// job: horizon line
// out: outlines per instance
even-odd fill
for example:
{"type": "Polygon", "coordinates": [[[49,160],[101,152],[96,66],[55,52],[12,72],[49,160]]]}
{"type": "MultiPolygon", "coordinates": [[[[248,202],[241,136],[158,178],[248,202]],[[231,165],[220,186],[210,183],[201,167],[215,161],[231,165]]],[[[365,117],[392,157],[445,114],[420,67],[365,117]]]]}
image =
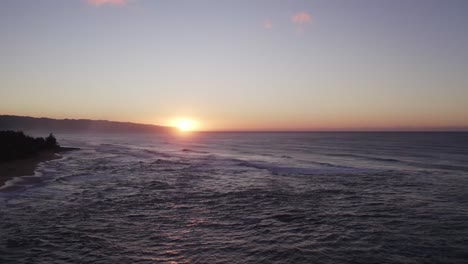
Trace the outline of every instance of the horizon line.
{"type": "MultiPolygon", "coordinates": [[[[401,127],[375,128],[375,127],[343,128],[312,129],[280,129],[282,128],[274,129],[223,129],[201,130],[194,130],[190,132],[209,132],[244,133],[310,133],[315,133],[348,132],[348,133],[355,132],[374,132],[372,133],[381,132],[426,132],[468,132],[468,126],[452,126],[430,127],[405,127],[401,127]]],[[[10,114],[0,114],[0,116],[5,116],[22,117],[44,119],[67,120],[79,120],[102,121],[110,122],[127,123],[141,125],[156,126],[177,129],[175,126],[147,123],[140,123],[133,121],[110,120],[106,119],[76,118],[57,118],[41,116],[40,117],[36,116],[16,115],[10,114]]]]}

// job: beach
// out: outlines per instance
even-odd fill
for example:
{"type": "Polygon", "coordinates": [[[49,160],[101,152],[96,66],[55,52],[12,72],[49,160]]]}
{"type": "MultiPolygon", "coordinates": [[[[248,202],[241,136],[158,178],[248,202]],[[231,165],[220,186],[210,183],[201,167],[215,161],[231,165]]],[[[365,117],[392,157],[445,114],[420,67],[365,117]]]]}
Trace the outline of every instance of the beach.
{"type": "Polygon", "coordinates": [[[58,153],[64,152],[66,151],[77,150],[77,148],[61,147],[55,151],[49,150],[39,152],[37,156],[31,158],[0,162],[0,187],[4,186],[6,182],[16,177],[23,176],[30,176],[34,175],[37,167],[40,163],[48,161],[62,158],[58,153]]]}
{"type": "Polygon", "coordinates": [[[35,170],[39,163],[47,161],[61,158],[61,156],[51,151],[44,151],[39,153],[36,157],[11,161],[4,162],[0,163],[0,186],[2,186],[9,180],[15,177],[22,176],[29,176],[34,175],[35,170]]]}

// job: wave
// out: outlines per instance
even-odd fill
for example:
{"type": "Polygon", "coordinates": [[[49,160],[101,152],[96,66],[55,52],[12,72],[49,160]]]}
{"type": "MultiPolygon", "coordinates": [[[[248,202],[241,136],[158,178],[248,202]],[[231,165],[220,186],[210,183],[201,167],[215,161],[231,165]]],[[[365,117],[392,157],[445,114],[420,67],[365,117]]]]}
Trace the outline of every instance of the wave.
{"type": "Polygon", "coordinates": [[[390,158],[384,158],[367,156],[363,155],[349,154],[326,154],[327,156],[342,157],[347,157],[364,159],[369,160],[375,161],[390,162],[404,162],[404,161],[396,159],[390,158]]]}
{"type": "Polygon", "coordinates": [[[163,157],[171,157],[173,156],[165,152],[156,151],[152,150],[144,149],[143,152],[153,155],[157,155],[163,157]]]}
{"type": "Polygon", "coordinates": [[[185,152],[198,153],[203,154],[207,154],[210,152],[195,150],[187,148],[185,148],[180,151],[185,152]]]}
{"type": "Polygon", "coordinates": [[[266,170],[275,175],[332,175],[339,174],[354,174],[373,173],[379,171],[374,169],[364,168],[365,169],[351,167],[339,166],[327,163],[313,162],[320,167],[299,167],[291,166],[277,165],[269,163],[259,162],[244,161],[240,161],[237,165],[245,167],[255,168],[261,170],[266,170]]]}
{"type": "Polygon", "coordinates": [[[458,165],[446,164],[439,164],[427,163],[412,161],[406,161],[397,159],[389,158],[384,158],[352,154],[326,154],[327,156],[342,157],[347,157],[356,158],[373,161],[393,163],[398,163],[404,165],[410,166],[427,169],[450,170],[468,172],[468,167],[458,165]]]}
{"type": "Polygon", "coordinates": [[[407,162],[406,164],[422,168],[429,169],[446,170],[453,171],[457,171],[468,172],[468,167],[456,165],[442,164],[433,164],[414,162],[407,162]]]}

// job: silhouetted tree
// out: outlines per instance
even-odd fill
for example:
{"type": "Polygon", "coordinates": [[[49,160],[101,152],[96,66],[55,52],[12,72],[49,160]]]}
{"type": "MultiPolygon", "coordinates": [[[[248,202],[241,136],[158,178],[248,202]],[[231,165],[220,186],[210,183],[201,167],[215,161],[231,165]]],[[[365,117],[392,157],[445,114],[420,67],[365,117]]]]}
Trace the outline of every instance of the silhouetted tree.
{"type": "Polygon", "coordinates": [[[28,158],[33,157],[43,150],[55,149],[60,147],[52,133],[45,139],[41,137],[35,138],[26,135],[21,131],[0,131],[0,161],[4,161],[18,159],[28,158]]]}
{"type": "Polygon", "coordinates": [[[50,133],[48,137],[45,140],[45,148],[54,148],[58,147],[57,141],[55,137],[54,137],[52,133],[50,133]]]}

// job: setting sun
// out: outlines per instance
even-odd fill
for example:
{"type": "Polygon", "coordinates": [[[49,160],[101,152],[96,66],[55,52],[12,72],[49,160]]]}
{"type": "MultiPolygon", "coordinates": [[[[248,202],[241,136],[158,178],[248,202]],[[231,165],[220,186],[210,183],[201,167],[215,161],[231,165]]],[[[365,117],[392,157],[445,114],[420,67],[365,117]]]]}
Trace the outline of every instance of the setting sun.
{"type": "Polygon", "coordinates": [[[181,120],[176,120],[174,125],[179,131],[184,132],[192,131],[196,130],[197,124],[194,120],[186,119],[179,119],[181,120]]]}

